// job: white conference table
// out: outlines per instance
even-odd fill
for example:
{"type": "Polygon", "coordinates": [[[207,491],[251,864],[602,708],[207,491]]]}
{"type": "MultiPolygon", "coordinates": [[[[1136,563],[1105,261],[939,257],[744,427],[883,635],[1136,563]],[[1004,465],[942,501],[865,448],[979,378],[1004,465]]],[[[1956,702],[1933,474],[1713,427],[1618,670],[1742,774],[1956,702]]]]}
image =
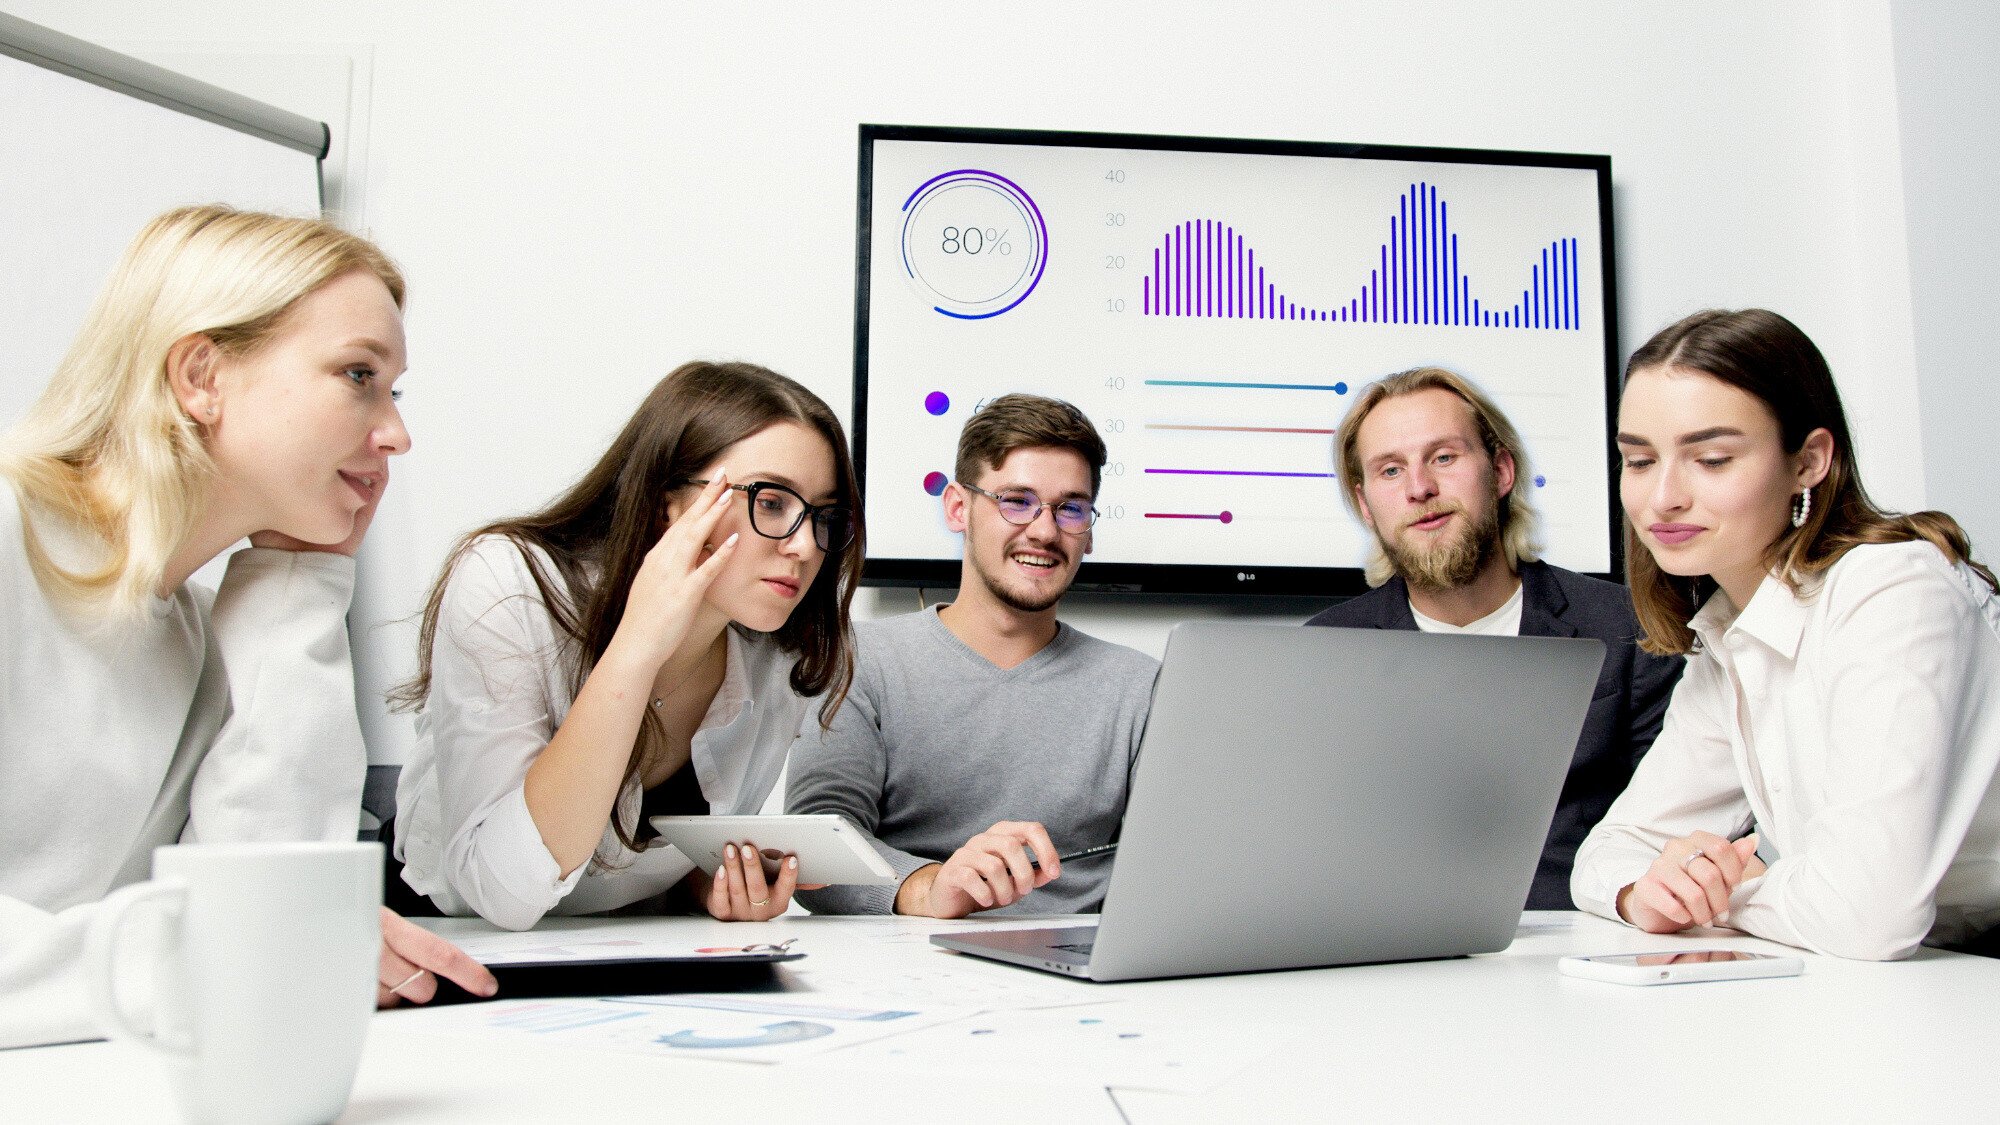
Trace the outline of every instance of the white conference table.
{"type": "MultiPolygon", "coordinates": [[[[838,1053],[777,1065],[632,1055],[441,1033],[454,1009],[389,1011],[376,1015],[345,1122],[628,1121],[1101,1121],[1556,1119],[1682,1122],[1720,1116],[1746,1121],[1977,1120],[1994,1111],[1990,1071],[2000,1050],[2000,961],[1926,950],[1905,962],[1874,964],[1805,955],[1805,974],[1790,978],[1637,988],[1563,977],[1554,968],[1560,955],[1707,947],[1790,952],[1769,943],[1720,930],[1662,939],[1576,913],[1530,912],[1506,952],[1451,960],[1102,985],[1018,969],[935,949],[921,939],[937,922],[788,916],[765,924],[723,924],[700,918],[567,920],[552,927],[566,934],[636,933],[707,945],[796,938],[809,964],[857,978],[1065,990],[1159,1027],[1226,1038],[1235,1029],[1284,1029],[1268,1053],[1199,1094],[1114,1087],[1075,1079],[1088,1060],[1062,1059],[1067,1078],[1052,1081],[1030,1062],[985,1074],[934,1071],[898,1074],[842,1067],[838,1053]]],[[[0,1119],[173,1121],[160,1067],[131,1046],[91,1043],[0,1052],[0,1119]]]]}

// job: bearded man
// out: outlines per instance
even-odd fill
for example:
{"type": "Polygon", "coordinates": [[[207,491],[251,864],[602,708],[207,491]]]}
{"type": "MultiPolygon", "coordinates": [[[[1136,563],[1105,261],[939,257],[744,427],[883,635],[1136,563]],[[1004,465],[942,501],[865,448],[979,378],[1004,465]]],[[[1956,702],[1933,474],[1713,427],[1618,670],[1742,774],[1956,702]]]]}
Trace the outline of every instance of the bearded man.
{"type": "Polygon", "coordinates": [[[1639,631],[1626,588],[1538,561],[1537,514],[1526,496],[1527,458],[1517,430],[1490,400],[1460,374],[1426,366],[1390,376],[1364,387],[1337,432],[1336,458],[1343,499],[1376,538],[1366,572],[1373,591],[1317,614],[1307,625],[1527,636],[1584,636],[1604,641],[1607,653],[1526,905],[1531,909],[1572,909],[1568,880],[1576,849],[1625,786],[1658,732],[1683,658],[1648,655],[1636,645],[1639,631]]]}

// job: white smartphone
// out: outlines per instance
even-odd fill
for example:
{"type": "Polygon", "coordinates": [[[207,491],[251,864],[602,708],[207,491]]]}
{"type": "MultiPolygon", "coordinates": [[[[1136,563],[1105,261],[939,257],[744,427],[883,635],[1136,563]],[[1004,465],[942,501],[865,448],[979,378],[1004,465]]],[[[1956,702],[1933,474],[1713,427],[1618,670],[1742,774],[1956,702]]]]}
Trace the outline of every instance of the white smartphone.
{"type": "Polygon", "coordinates": [[[750,841],[761,851],[766,878],[776,878],[778,858],[789,852],[799,858],[799,884],[887,885],[899,882],[894,870],[872,847],[853,824],[838,814],[805,815],[685,816],[654,816],[649,821],[661,838],[711,874],[723,861],[723,848],[728,844],[750,841]]]}
{"type": "Polygon", "coordinates": [[[1804,965],[1798,957],[1718,949],[1700,949],[1650,953],[1562,957],[1556,967],[1564,975],[1630,985],[1654,985],[1705,981],[1790,976],[1801,974],[1804,965]]]}

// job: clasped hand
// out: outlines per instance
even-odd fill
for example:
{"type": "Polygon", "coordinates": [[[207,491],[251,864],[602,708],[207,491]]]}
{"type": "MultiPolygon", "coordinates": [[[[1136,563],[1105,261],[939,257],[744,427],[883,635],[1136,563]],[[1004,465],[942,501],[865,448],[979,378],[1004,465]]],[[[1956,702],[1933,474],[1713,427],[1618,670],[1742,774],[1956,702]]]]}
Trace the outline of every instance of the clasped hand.
{"type": "Polygon", "coordinates": [[[1732,895],[1742,883],[1765,873],[1766,865],[1756,856],[1757,838],[1754,834],[1732,842],[1708,832],[1698,832],[1669,841],[1643,877],[1623,891],[1618,905],[1621,914],[1637,928],[1652,933],[1670,933],[1698,925],[1709,925],[1727,916],[1732,895]]]}

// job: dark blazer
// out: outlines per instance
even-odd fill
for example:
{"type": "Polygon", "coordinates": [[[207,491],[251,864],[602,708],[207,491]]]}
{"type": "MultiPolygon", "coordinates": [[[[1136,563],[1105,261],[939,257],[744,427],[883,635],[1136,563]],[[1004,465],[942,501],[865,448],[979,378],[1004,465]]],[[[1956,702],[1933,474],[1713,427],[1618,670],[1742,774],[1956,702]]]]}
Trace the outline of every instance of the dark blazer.
{"type": "MultiPolygon", "coordinates": [[[[1670,696],[1685,663],[1681,657],[1655,657],[1637,648],[1639,630],[1626,587],[1577,574],[1540,561],[1522,565],[1523,600],[1521,636],[1591,636],[1606,643],[1606,656],[1526,905],[1530,909],[1574,909],[1568,884],[1575,854],[1583,839],[1627,785],[1639,761],[1658,734],[1670,696]]],[[[1332,607],[1310,619],[1306,625],[1416,630],[1404,580],[1395,578],[1368,593],[1332,607]]]]}

